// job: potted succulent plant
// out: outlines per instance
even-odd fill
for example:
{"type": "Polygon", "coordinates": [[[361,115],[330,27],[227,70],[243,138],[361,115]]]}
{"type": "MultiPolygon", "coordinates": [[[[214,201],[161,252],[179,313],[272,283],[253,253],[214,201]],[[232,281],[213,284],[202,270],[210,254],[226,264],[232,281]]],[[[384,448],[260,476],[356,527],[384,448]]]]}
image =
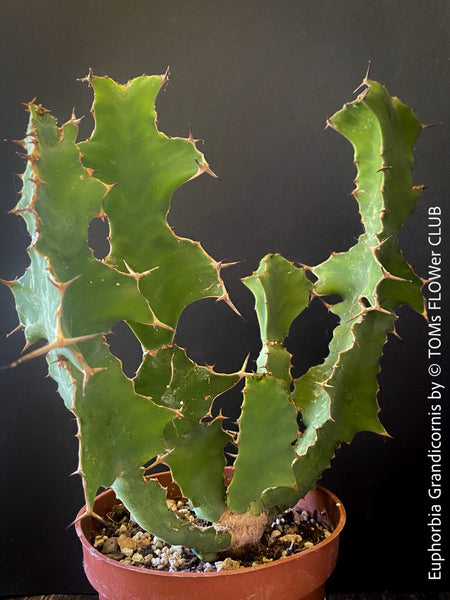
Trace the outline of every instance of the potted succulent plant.
{"type": "Polygon", "coordinates": [[[166,219],[174,189],[204,172],[214,175],[193,138],[169,138],[158,130],[154,104],[167,76],[141,76],[123,85],[91,73],[85,78],[94,91],[95,128],[89,140],[77,143],[78,121],[74,116],[60,128],[49,111],[33,101],[28,104],[29,126],[22,144],[26,161],[21,198],[14,212],[25,220],[31,236],[29,268],[19,280],[7,283],[12,290],[28,345],[44,338],[48,343],[18,360],[16,364],[38,355],[46,355],[50,374],[58,383],[60,396],[78,420],[79,466],[87,502],[78,532],[90,533],[95,518],[102,519],[114,500],[108,492],[95,502],[99,487],[111,488],[143,528],[170,544],[187,546],[207,560],[230,550],[235,554],[260,538],[272,514],[293,506],[304,497],[328,518],[335,531],[321,544],[328,565],[318,568],[312,564],[315,548],[277,562],[290,568],[303,554],[307,567],[294,566],[294,575],[283,568],[277,584],[267,584],[273,564],[209,574],[153,573],[132,565],[127,567],[104,557],[84,540],[86,571],[101,597],[138,597],[135,585],[144,586],[143,596],[169,599],[184,592],[189,597],[225,597],[232,590],[236,598],[322,598],[325,579],[333,570],[344,511],[335,497],[314,486],[341,443],[350,441],[360,429],[385,434],[378,417],[377,400],[379,361],[388,333],[395,332],[395,308],[406,303],[424,315],[423,282],[401,256],[397,235],[422,190],[411,179],[412,144],[423,127],[411,110],[366,76],[360,95],[329,119],[328,124],[353,144],[357,171],[355,195],[364,229],[354,246],[313,268],[294,264],[275,253],[263,257],[257,270],[242,281],[253,294],[263,345],[253,372],[246,364],[238,373],[218,373],[211,366],[195,364],[175,341],[180,314],[191,302],[214,297],[236,311],[220,276],[224,264],[206,253],[199,242],[177,236],[166,219]],[[295,381],[291,374],[291,356],[283,344],[292,322],[318,295],[338,319],[326,359],[295,381]],[[143,346],[143,360],[135,378],[129,380],[103,337],[120,320],[126,321],[143,346]],[[223,430],[223,415],[214,408],[217,397],[244,379],[238,434],[223,430]],[[94,217],[108,222],[110,251],[102,260],[95,257],[87,242],[88,226],[94,217]],[[175,482],[201,524],[181,518],[168,507],[167,492],[175,482]],[[232,476],[224,481],[225,447],[231,441],[237,446],[232,476]],[[171,480],[149,476],[148,465],[163,464],[170,470],[171,480]],[[124,591],[107,591],[120,577],[125,578],[124,591]],[[104,580],[94,572],[101,563],[104,580]],[[135,584],[128,577],[137,576],[141,583],[135,584]]]}

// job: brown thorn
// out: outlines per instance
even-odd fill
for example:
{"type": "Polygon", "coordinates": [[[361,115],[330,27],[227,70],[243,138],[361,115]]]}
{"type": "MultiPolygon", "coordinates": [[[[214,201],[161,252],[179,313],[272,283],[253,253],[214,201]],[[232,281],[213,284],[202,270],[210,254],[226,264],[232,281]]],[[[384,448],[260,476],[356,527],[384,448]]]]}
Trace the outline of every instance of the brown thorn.
{"type": "Polygon", "coordinates": [[[437,122],[429,124],[422,124],[422,130],[423,130],[435,127],[435,126],[439,126],[444,125],[444,122],[442,121],[438,122],[437,122]]]}
{"type": "Polygon", "coordinates": [[[401,341],[403,341],[403,338],[400,336],[395,328],[395,326],[391,333],[401,341]]]}
{"type": "Polygon", "coordinates": [[[23,105],[29,108],[30,106],[35,104],[37,97],[34,97],[31,101],[27,102],[20,103],[23,105]]]}
{"type": "Polygon", "coordinates": [[[87,516],[90,516],[101,523],[105,526],[108,526],[109,524],[108,522],[104,520],[101,516],[96,513],[91,509],[87,509],[89,510],[85,510],[82,514],[75,518],[75,519],[66,529],[70,528],[78,522],[83,518],[87,516]]]}
{"type": "Polygon", "coordinates": [[[194,138],[191,124],[189,124],[189,132],[188,141],[195,146],[197,142],[200,142],[204,140],[194,138]]]}
{"type": "Polygon", "coordinates": [[[216,302],[223,301],[231,308],[234,313],[242,319],[245,320],[244,318],[232,301],[229,296],[227,292],[224,292],[221,296],[217,298],[216,302]]]}
{"type": "Polygon", "coordinates": [[[222,261],[217,262],[215,265],[216,270],[220,273],[221,269],[226,268],[240,264],[244,263],[245,261],[245,259],[243,259],[243,260],[231,262],[226,263],[222,261]]]}
{"type": "Polygon", "coordinates": [[[73,109],[70,121],[69,122],[76,126],[77,126],[81,123],[85,116],[83,114],[81,117],[77,118],[76,119],[75,110],[73,107],[73,109]]]}
{"type": "Polygon", "coordinates": [[[9,280],[5,280],[0,278],[0,283],[1,283],[9,287],[10,288],[18,281],[17,277],[16,279],[11,281],[9,280]]]}
{"type": "Polygon", "coordinates": [[[170,71],[170,66],[168,66],[164,74],[165,75],[162,75],[161,87],[169,83],[170,71]]]}
{"type": "Polygon", "coordinates": [[[395,276],[390,273],[381,265],[382,273],[383,271],[383,276],[382,280],[386,280],[387,279],[404,282],[409,283],[411,283],[411,280],[395,276]]]}
{"type": "MultiPolygon", "coordinates": [[[[146,271],[140,273],[136,273],[127,263],[124,259],[123,262],[128,272],[129,273],[124,273],[121,271],[116,271],[123,275],[132,277],[139,283],[140,279],[145,276],[160,268],[159,267],[159,266],[153,268],[146,271]]],[[[114,270],[117,270],[113,267],[110,267],[114,270]]]]}
{"type": "Polygon", "coordinates": [[[223,180],[215,173],[214,173],[206,161],[204,163],[200,163],[196,158],[195,161],[200,169],[196,175],[197,176],[201,174],[206,173],[215,178],[219,180],[223,180]]]}
{"type": "Polygon", "coordinates": [[[354,94],[358,92],[361,88],[368,85],[368,81],[371,64],[371,62],[369,59],[368,64],[368,65],[365,76],[364,75],[363,81],[359,85],[353,92],[354,94]]]}
{"type": "Polygon", "coordinates": [[[4,141],[8,143],[12,143],[20,146],[26,149],[27,145],[24,139],[22,140],[16,140],[4,139],[4,141]]]}
{"type": "MultiPolygon", "coordinates": [[[[68,347],[71,345],[80,343],[104,334],[95,333],[88,335],[71,338],[61,338],[57,337],[53,342],[45,344],[45,345],[23,356],[9,365],[7,368],[14,368],[27,361],[45,355],[53,349],[68,347]]],[[[23,350],[29,346],[28,342],[23,350]]]]}
{"type": "Polygon", "coordinates": [[[24,330],[25,328],[25,326],[21,323],[19,323],[19,325],[6,335],[6,338],[8,338],[16,333],[21,330],[24,330]]]}
{"type": "Polygon", "coordinates": [[[87,82],[90,87],[92,87],[92,83],[93,73],[92,68],[89,68],[89,70],[88,75],[82,78],[78,78],[77,81],[82,82],[87,82]]]}
{"type": "Polygon", "coordinates": [[[66,282],[59,282],[56,280],[49,274],[48,277],[49,281],[62,293],[60,294],[64,294],[67,288],[74,282],[82,276],[80,275],[76,276],[70,280],[66,282]]]}

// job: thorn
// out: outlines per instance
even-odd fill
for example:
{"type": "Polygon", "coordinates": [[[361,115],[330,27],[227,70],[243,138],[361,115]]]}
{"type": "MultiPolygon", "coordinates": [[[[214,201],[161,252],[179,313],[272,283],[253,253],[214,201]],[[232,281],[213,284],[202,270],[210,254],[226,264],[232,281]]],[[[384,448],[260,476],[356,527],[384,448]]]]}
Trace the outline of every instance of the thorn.
{"type": "Polygon", "coordinates": [[[204,140],[194,138],[191,124],[189,124],[189,134],[188,139],[195,147],[195,143],[200,142],[204,140]]]}
{"type": "Polygon", "coordinates": [[[105,526],[109,526],[107,525],[111,524],[104,520],[101,516],[96,513],[91,509],[87,509],[89,510],[86,510],[79,516],[70,524],[68,525],[66,529],[68,529],[73,526],[78,522],[85,517],[90,516],[101,523],[105,526]]]}
{"type": "Polygon", "coordinates": [[[16,152],[16,155],[23,159],[28,161],[32,163],[36,163],[37,161],[37,157],[34,153],[30,154],[18,152],[16,152]]]}
{"type": "Polygon", "coordinates": [[[151,479],[154,478],[150,475],[145,475],[145,473],[148,469],[152,469],[156,466],[160,464],[164,464],[164,461],[172,454],[175,449],[176,448],[171,448],[173,449],[166,449],[165,453],[157,456],[155,460],[147,467],[139,467],[144,473],[143,472],[144,481],[147,482],[147,479],[151,479]]]}
{"type": "Polygon", "coordinates": [[[61,293],[63,295],[68,287],[78,279],[82,276],[80,275],[76,276],[70,280],[66,282],[60,282],[56,280],[49,274],[48,273],[48,278],[49,280],[61,293]]]}
{"type": "Polygon", "coordinates": [[[16,333],[21,330],[25,330],[25,326],[21,323],[19,323],[19,325],[6,335],[6,338],[8,338],[16,333]]]}
{"type": "MultiPolygon", "coordinates": [[[[367,246],[372,249],[373,253],[379,251],[384,244],[389,240],[393,238],[393,234],[391,234],[379,242],[377,246],[373,247],[371,246],[367,246]]],[[[384,209],[381,212],[384,214],[391,212],[386,209],[384,209]]],[[[374,253],[375,258],[376,258],[375,254],[374,253]]]]}
{"type": "Polygon", "coordinates": [[[102,371],[107,370],[107,367],[102,367],[92,368],[86,363],[82,354],[72,349],[72,351],[75,357],[80,363],[82,367],[83,377],[82,394],[85,395],[87,384],[90,378],[97,373],[102,371]]]}
{"type": "Polygon", "coordinates": [[[236,373],[240,378],[241,379],[248,375],[249,375],[247,369],[250,358],[250,353],[248,353],[240,370],[236,373]]]}
{"type": "Polygon", "coordinates": [[[29,102],[25,102],[21,103],[22,105],[27,107],[27,111],[29,112],[29,110],[30,106],[34,105],[36,101],[37,97],[35,97],[29,102]]]}
{"type": "Polygon", "coordinates": [[[411,280],[395,276],[390,273],[381,265],[382,273],[383,271],[383,276],[382,280],[387,280],[385,279],[403,282],[407,283],[411,283],[411,280]]]}
{"type": "Polygon", "coordinates": [[[355,89],[353,93],[355,94],[356,93],[364,86],[369,86],[369,82],[368,84],[369,78],[369,74],[371,66],[371,60],[368,61],[368,66],[366,72],[366,73],[361,84],[355,89]]]}
{"type": "Polygon", "coordinates": [[[77,126],[79,125],[84,118],[84,115],[79,118],[77,118],[75,113],[75,109],[73,106],[70,122],[77,126]]]}
{"type": "Polygon", "coordinates": [[[162,77],[161,87],[162,87],[169,83],[170,71],[170,66],[168,66],[163,76],[162,77]]]}
{"type": "Polygon", "coordinates": [[[221,296],[217,298],[216,302],[223,301],[231,308],[233,312],[243,320],[245,321],[244,317],[242,315],[232,301],[229,295],[225,290],[222,296],[221,296]]]}
{"type": "MultiPolygon", "coordinates": [[[[103,182],[106,189],[105,193],[103,197],[104,199],[108,193],[119,184],[116,182],[112,184],[107,184],[103,182]]],[[[93,171],[93,173],[94,173],[98,171],[93,171]]]]}
{"type": "Polygon", "coordinates": [[[328,311],[332,311],[332,305],[326,302],[321,295],[318,295],[313,289],[310,294],[316,298],[318,298],[327,309],[328,311]]]}
{"type": "Polygon", "coordinates": [[[327,389],[332,389],[335,387],[325,382],[315,382],[316,384],[321,386],[322,388],[326,390],[327,389]]]}
{"type": "MultiPolygon", "coordinates": [[[[150,274],[154,271],[160,268],[158,267],[160,266],[153,267],[153,268],[146,271],[140,273],[136,273],[127,263],[124,259],[123,262],[128,272],[129,273],[124,273],[120,271],[117,271],[122,275],[129,276],[135,279],[138,284],[139,284],[141,278],[150,274]]],[[[167,326],[160,322],[156,324],[166,328],[169,328],[167,326]]]]}
{"type": "Polygon", "coordinates": [[[4,142],[11,143],[18,145],[24,148],[28,147],[25,141],[26,140],[16,140],[4,139],[4,142]]]}
{"type": "Polygon", "coordinates": [[[376,173],[383,172],[384,172],[392,168],[392,166],[385,165],[385,166],[380,167],[376,172],[376,173]]]}
{"type": "Polygon", "coordinates": [[[215,265],[216,270],[220,273],[221,269],[223,269],[240,264],[244,263],[246,259],[243,259],[243,260],[231,262],[226,263],[222,261],[217,262],[215,265]]]}
{"type": "Polygon", "coordinates": [[[422,124],[422,130],[423,130],[435,127],[435,126],[439,126],[444,125],[444,122],[442,121],[438,122],[437,122],[429,124],[422,124]]]}
{"type": "MultiPolygon", "coordinates": [[[[5,285],[11,289],[12,287],[18,280],[16,277],[16,279],[11,281],[12,280],[5,280],[0,278],[0,283],[1,283],[5,285]]],[[[13,331],[12,333],[14,333],[13,331]]]]}
{"type": "Polygon", "coordinates": [[[194,176],[197,176],[203,173],[206,173],[215,178],[219,180],[223,180],[215,173],[214,173],[206,161],[204,163],[200,163],[196,158],[195,161],[197,164],[199,168],[199,169],[198,173],[194,176]]]}
{"type": "Polygon", "coordinates": [[[90,88],[92,85],[93,73],[92,68],[89,68],[88,74],[84,77],[82,78],[78,78],[77,81],[82,82],[87,82],[90,88]]]}
{"type": "Polygon", "coordinates": [[[394,328],[391,333],[401,341],[403,341],[403,339],[398,333],[395,327],[394,328]]]}
{"type": "Polygon", "coordinates": [[[104,334],[98,333],[72,338],[61,338],[57,337],[53,342],[45,344],[45,345],[23,356],[9,365],[2,368],[14,368],[27,361],[45,355],[50,351],[57,348],[69,347],[71,345],[80,343],[97,337],[104,334]]]}

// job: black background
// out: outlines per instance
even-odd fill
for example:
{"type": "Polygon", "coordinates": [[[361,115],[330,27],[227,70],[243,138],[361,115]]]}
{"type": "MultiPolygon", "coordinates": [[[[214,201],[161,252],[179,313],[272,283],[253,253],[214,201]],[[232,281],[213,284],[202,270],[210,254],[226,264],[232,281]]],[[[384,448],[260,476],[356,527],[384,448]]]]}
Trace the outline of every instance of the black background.
{"type": "MultiPolygon", "coordinates": [[[[249,296],[239,283],[268,251],[280,251],[288,258],[312,265],[353,244],[361,229],[352,193],[354,173],[351,146],[333,131],[324,131],[325,120],[351,97],[372,60],[371,76],[414,108],[423,123],[444,121],[444,125],[424,131],[416,145],[415,183],[429,186],[401,235],[404,255],[425,278],[430,248],[427,244],[427,206],[440,205],[446,214],[450,190],[448,128],[449,116],[450,6],[446,0],[271,1],[130,0],[126,1],[0,0],[1,139],[17,139],[23,135],[27,118],[20,103],[36,97],[64,123],[74,107],[78,116],[85,114],[80,137],[90,135],[91,91],[78,81],[92,67],[96,75],[109,75],[122,83],[143,73],[163,73],[170,64],[172,85],[158,97],[159,128],[169,135],[187,135],[189,122],[196,136],[206,140],[202,150],[222,181],[204,176],[176,191],[170,220],[178,234],[201,240],[207,251],[217,259],[245,261],[226,271],[226,281],[245,322],[212,304],[203,315],[194,309],[183,319],[182,334],[192,341],[192,353],[200,360],[212,360],[225,369],[238,370],[250,348],[257,351],[257,331],[249,296]]],[[[342,499],[348,514],[338,565],[327,591],[446,591],[449,581],[427,582],[429,529],[425,524],[428,508],[429,460],[425,458],[430,436],[427,412],[429,380],[426,370],[426,323],[422,318],[403,308],[397,330],[404,341],[392,338],[384,351],[380,398],[381,416],[393,439],[360,434],[351,446],[341,448],[322,481],[342,499]]],[[[82,502],[81,481],[68,475],[77,468],[76,424],[56,395],[54,382],[46,377],[45,361],[37,360],[19,368],[1,371],[0,496],[0,595],[89,591],[81,566],[81,551],[70,524],[82,502]]],[[[11,281],[27,266],[27,237],[22,221],[6,212],[16,204],[19,180],[12,175],[25,167],[12,144],[1,144],[0,277],[11,281]]],[[[18,356],[24,343],[20,333],[5,337],[18,324],[9,290],[0,285],[0,363],[6,365],[18,356]]],[[[308,323],[296,323],[292,348],[320,355],[321,345],[312,330],[327,328],[325,316],[316,306],[308,323]]],[[[450,557],[448,553],[443,575],[448,574],[450,557]]],[[[443,248],[448,243],[444,226],[443,248]]]]}

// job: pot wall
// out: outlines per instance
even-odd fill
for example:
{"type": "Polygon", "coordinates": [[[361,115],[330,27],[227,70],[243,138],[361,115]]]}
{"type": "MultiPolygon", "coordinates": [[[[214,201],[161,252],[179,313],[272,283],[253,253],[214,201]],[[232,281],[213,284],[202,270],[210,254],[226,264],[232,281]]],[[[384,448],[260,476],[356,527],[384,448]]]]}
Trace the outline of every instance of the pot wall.
{"type": "MultiPolygon", "coordinates": [[[[310,509],[315,510],[334,527],[333,534],[316,546],[300,553],[268,564],[239,570],[214,573],[177,573],[161,572],[122,564],[104,556],[91,545],[95,530],[95,520],[89,516],[80,518],[84,511],[80,511],[75,529],[82,543],[85,572],[91,584],[98,592],[101,600],[217,600],[301,600],[323,600],[325,593],[325,582],[332,572],[336,564],[340,532],[345,524],[345,511],[338,498],[320,486],[308,493],[303,502],[310,509]]],[[[94,509],[97,514],[105,515],[117,501],[112,490],[107,490],[97,498],[94,509]]]]}

